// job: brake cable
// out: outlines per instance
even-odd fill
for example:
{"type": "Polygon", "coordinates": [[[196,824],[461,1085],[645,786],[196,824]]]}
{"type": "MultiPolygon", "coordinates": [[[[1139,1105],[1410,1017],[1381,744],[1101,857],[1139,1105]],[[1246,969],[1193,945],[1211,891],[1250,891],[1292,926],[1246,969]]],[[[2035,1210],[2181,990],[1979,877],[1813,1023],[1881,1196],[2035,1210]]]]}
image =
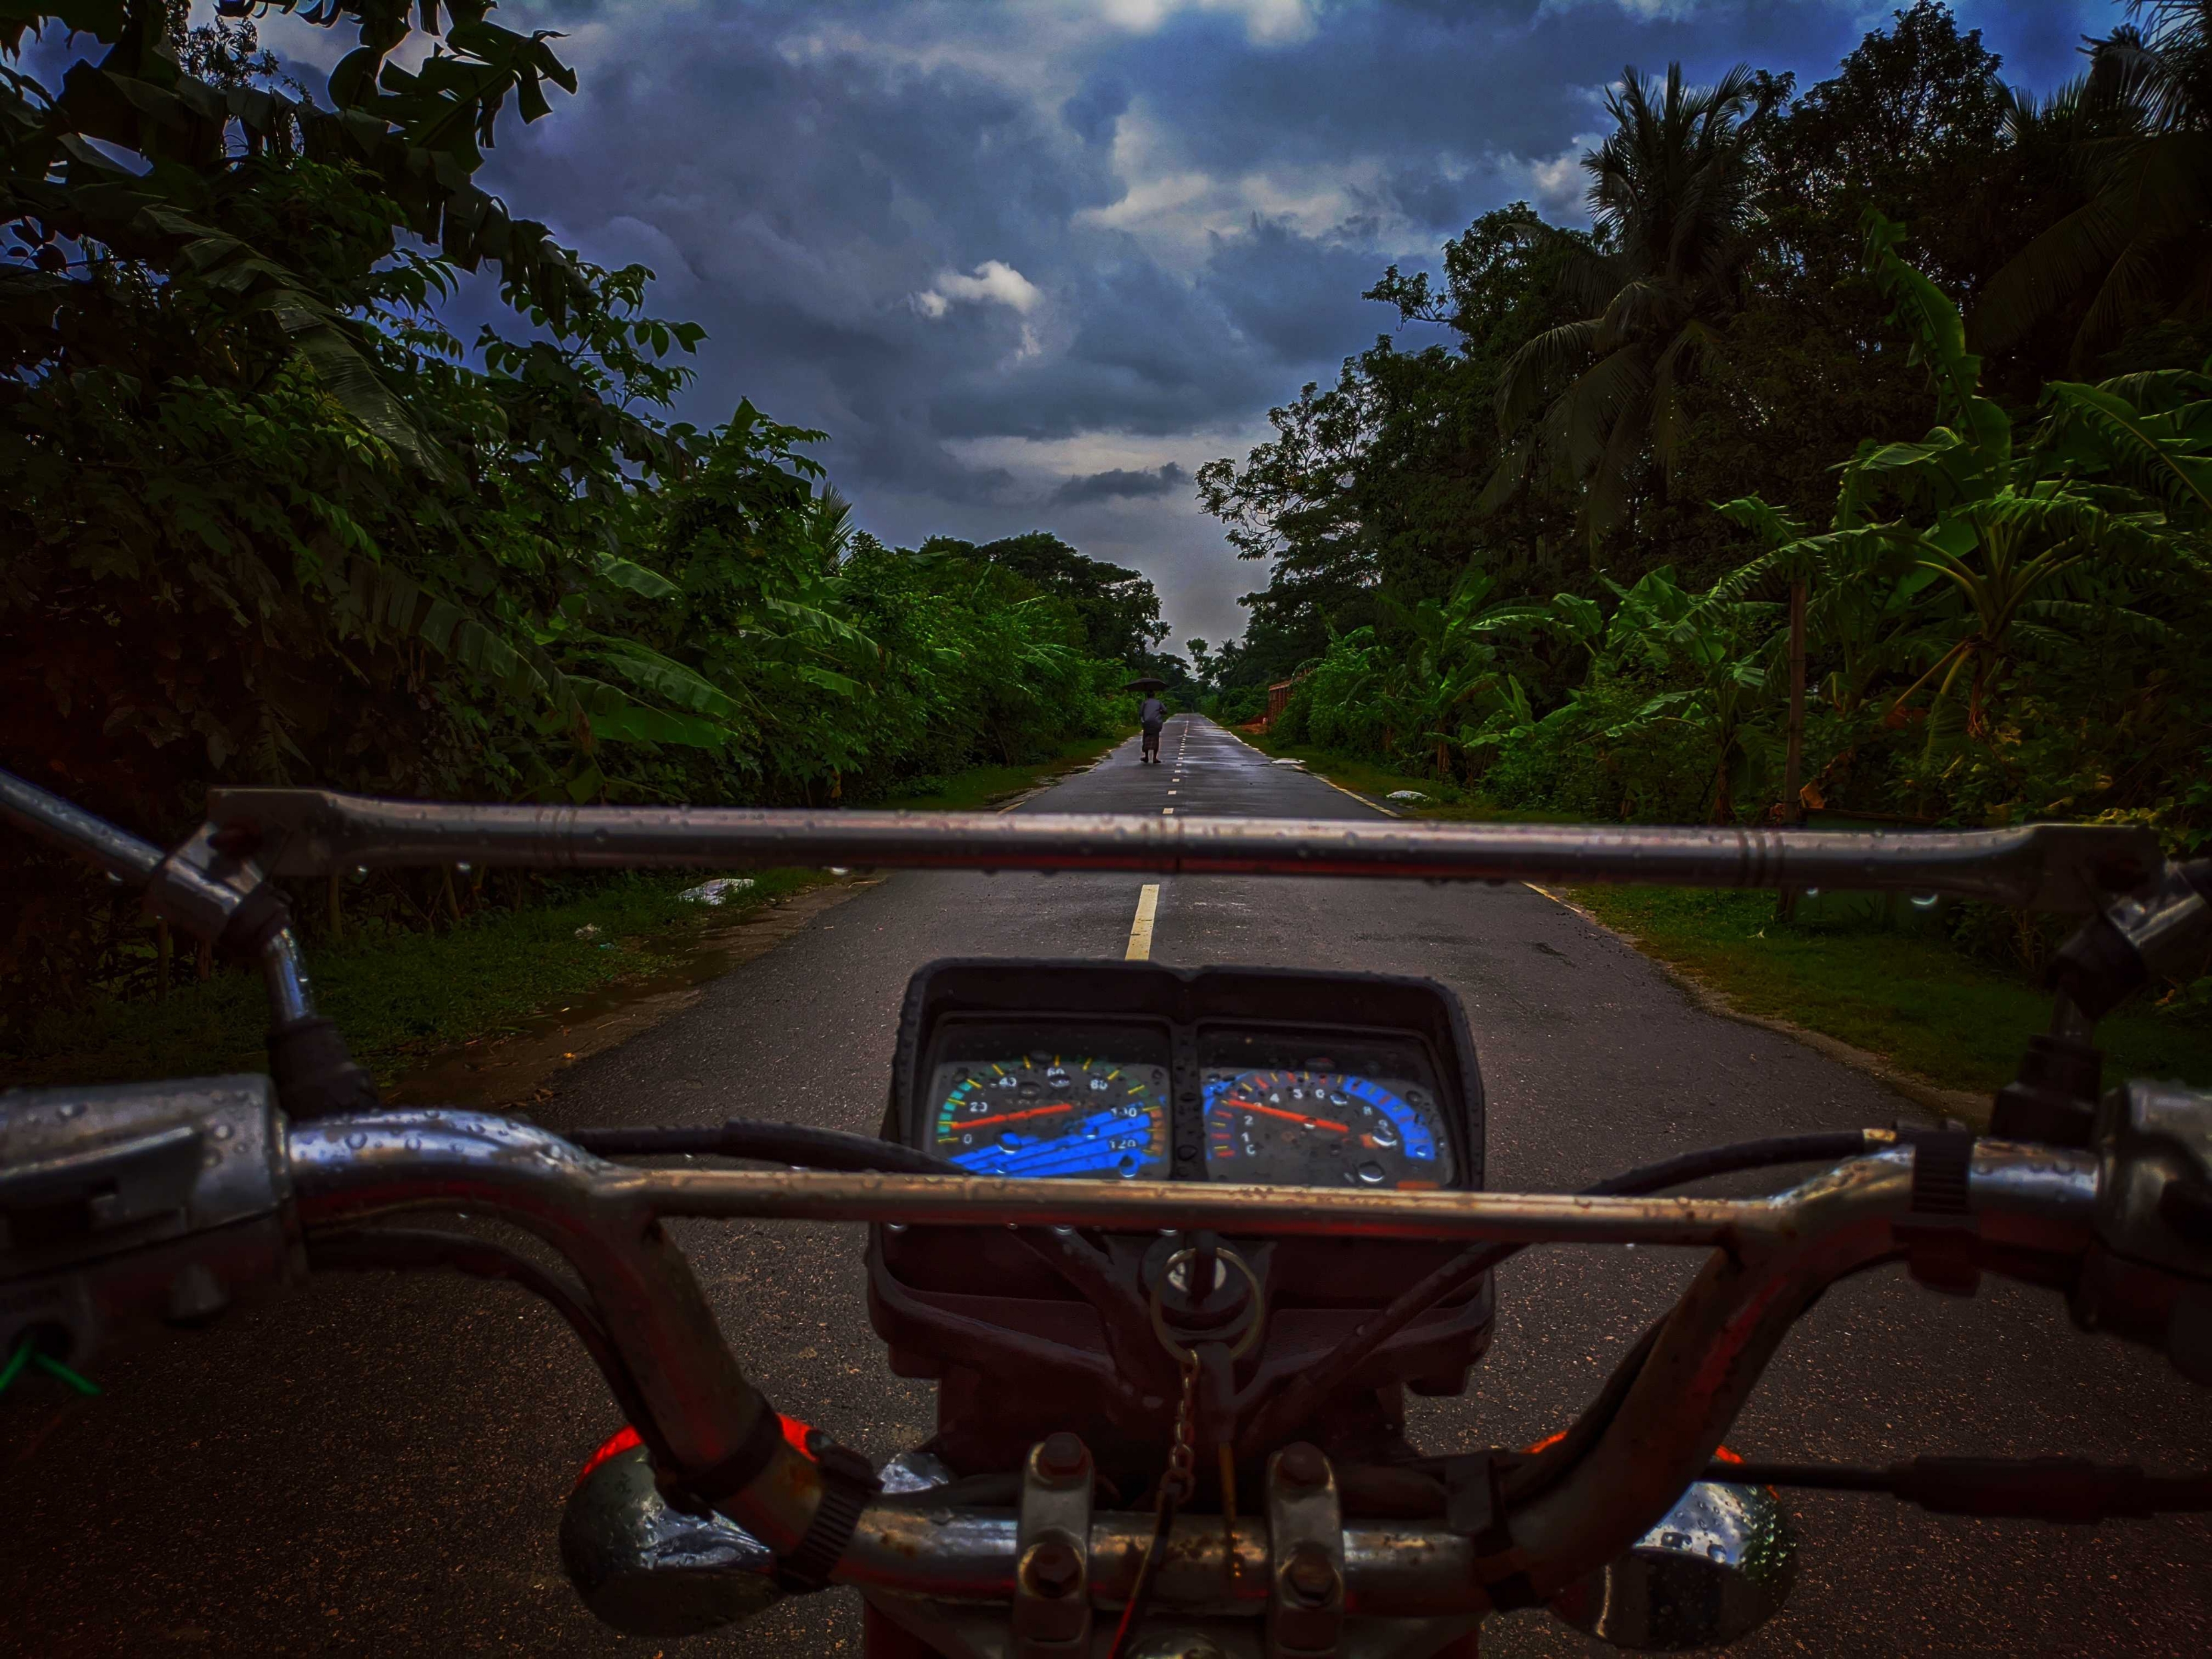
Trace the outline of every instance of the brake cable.
{"type": "Polygon", "coordinates": [[[80,1395],[87,1397],[98,1396],[102,1391],[99,1386],[38,1347],[36,1333],[27,1333],[0,1370],[0,1393],[4,1393],[28,1369],[33,1366],[57,1378],[80,1395]]]}
{"type": "Polygon", "coordinates": [[[311,1236],[307,1248],[313,1270],[407,1271],[441,1267],[473,1278],[514,1282],[550,1304],[572,1329],[600,1372],[619,1409],[660,1468],[676,1468],[644,1394],[586,1291],[563,1276],[542,1267],[501,1243],[460,1232],[426,1228],[365,1226],[311,1236]]]}

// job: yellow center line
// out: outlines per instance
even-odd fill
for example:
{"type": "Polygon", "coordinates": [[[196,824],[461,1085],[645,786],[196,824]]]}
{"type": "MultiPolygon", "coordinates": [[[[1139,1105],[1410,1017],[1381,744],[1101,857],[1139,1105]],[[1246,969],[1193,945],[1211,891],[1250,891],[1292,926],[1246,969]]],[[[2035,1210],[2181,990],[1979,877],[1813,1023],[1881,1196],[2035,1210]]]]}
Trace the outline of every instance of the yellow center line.
{"type": "Polygon", "coordinates": [[[1146,884],[1141,889],[1125,953],[1125,961],[1149,961],[1159,891],[1158,884],[1146,884]]]}

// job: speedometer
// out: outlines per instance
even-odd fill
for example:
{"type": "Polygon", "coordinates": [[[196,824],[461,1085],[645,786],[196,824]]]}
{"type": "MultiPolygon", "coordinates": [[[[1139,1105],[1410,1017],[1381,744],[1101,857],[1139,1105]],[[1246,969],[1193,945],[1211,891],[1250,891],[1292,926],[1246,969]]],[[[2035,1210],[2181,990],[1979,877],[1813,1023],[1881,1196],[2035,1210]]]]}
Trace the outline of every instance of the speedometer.
{"type": "Polygon", "coordinates": [[[1136,1178],[1158,1176],[1167,1165],[1167,1077],[1164,1067],[1036,1051],[989,1060],[944,1063],[936,1067],[929,1149],[976,1174],[1025,1177],[1073,1176],[1136,1178]]]}
{"type": "Polygon", "coordinates": [[[1429,1093],[1414,1081],[1329,1070],[1273,1069],[1237,1072],[1210,1070],[1205,1079],[1208,1175],[1216,1179],[1263,1183],[1416,1189],[1446,1185],[1453,1176],[1450,1146],[1429,1093]]]}

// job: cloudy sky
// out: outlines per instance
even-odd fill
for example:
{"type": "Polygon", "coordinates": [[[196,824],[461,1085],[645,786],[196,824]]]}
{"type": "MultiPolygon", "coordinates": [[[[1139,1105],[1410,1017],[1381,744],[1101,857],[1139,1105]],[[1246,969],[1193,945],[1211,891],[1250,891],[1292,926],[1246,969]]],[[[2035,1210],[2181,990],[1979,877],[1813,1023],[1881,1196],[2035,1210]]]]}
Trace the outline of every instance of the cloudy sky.
{"type": "MultiPolygon", "coordinates": [[[[582,87],[532,128],[507,121],[486,182],[595,260],[653,267],[660,313],[708,327],[685,417],[710,424],[746,395],[775,417],[830,431],[820,454],[870,530],[896,544],[941,532],[979,540],[1041,526],[1155,579],[1180,641],[1240,632],[1237,596],[1262,584],[1195,507],[1190,474],[1266,434],[1266,413],[1390,325],[1390,313],[1358,297],[1389,262],[1416,268],[1480,211],[1523,197],[1559,219],[1580,218],[1579,156],[1597,134],[1603,91],[1627,64],[1656,72],[1674,58],[1701,81],[1741,60],[1817,81],[1891,8],[1829,0],[507,0],[496,16],[510,27],[559,29],[582,87]]],[[[2072,73],[2079,36],[2117,18],[2105,0],[1959,0],[2018,83],[2044,88],[2072,73]]],[[[329,67],[353,40],[278,18],[263,37],[303,67],[329,67]]]]}

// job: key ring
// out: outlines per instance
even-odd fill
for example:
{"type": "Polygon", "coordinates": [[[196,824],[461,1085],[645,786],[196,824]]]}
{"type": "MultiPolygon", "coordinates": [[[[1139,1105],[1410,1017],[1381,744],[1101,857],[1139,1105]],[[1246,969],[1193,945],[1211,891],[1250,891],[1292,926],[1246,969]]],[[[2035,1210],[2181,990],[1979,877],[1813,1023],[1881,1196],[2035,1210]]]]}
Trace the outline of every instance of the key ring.
{"type": "MultiPolygon", "coordinates": [[[[1164,1288],[1175,1267],[1194,1260],[1198,1253],[1194,1249],[1186,1248],[1170,1255],[1148,1296],[1148,1310],[1154,1332],[1167,1350],[1180,1360],[1186,1355],[1195,1358],[1196,1348],[1182,1342],[1165,1322],[1163,1301],[1164,1288]]],[[[1252,1317],[1244,1331],[1228,1352],[1232,1362],[1249,1352],[1259,1340],[1263,1322],[1262,1293],[1255,1273],[1236,1251],[1221,1248],[1215,1252],[1217,1260],[1231,1264],[1245,1278],[1251,1297],[1252,1317]]]]}

